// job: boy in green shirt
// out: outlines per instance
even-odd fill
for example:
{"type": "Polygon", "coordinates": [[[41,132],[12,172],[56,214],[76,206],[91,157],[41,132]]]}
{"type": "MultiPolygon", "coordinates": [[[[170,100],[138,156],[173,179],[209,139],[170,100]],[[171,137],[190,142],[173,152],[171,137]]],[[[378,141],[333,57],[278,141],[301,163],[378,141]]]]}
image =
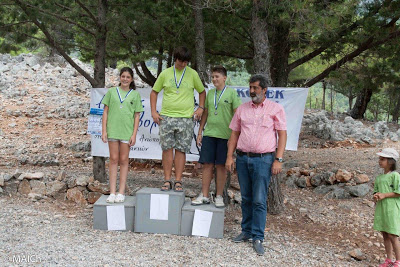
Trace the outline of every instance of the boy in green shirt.
{"type": "Polygon", "coordinates": [[[209,189],[215,164],[217,171],[217,189],[215,203],[216,207],[225,207],[222,196],[225,184],[226,176],[225,164],[227,153],[227,143],[231,133],[229,125],[235,112],[241,101],[235,89],[230,88],[226,86],[227,72],[223,66],[216,66],[212,68],[212,81],[215,87],[208,92],[205,105],[205,109],[201,119],[197,140],[197,144],[201,147],[200,157],[199,162],[203,164],[202,187],[202,191],[196,199],[192,201],[192,205],[210,204],[209,189]],[[207,122],[204,132],[204,137],[202,136],[203,128],[207,122]]]}
{"type": "Polygon", "coordinates": [[[203,112],[206,93],[203,85],[197,72],[193,69],[187,66],[191,58],[191,52],[185,47],[178,47],[174,52],[174,66],[166,69],[160,74],[155,83],[150,95],[150,100],[152,117],[155,123],[159,124],[160,142],[162,150],[162,161],[164,172],[165,180],[161,190],[166,191],[173,189],[171,179],[173,162],[175,165],[176,180],[174,184],[174,191],[183,192],[182,179],[182,175],[186,159],[186,153],[190,152],[190,149],[193,136],[194,119],[199,120],[203,112]],[[158,93],[164,89],[161,114],[157,113],[156,106],[158,93]],[[199,108],[194,112],[194,89],[199,93],[199,108]]]}

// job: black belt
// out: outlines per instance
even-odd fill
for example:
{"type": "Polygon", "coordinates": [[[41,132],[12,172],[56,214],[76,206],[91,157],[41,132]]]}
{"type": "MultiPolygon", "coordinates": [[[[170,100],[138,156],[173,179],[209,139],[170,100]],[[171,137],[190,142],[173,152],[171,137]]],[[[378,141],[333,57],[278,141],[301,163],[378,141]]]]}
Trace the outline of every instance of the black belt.
{"type": "Polygon", "coordinates": [[[247,155],[249,157],[263,157],[270,154],[272,154],[275,152],[260,153],[244,152],[240,150],[236,150],[237,155],[242,156],[247,155]]]}

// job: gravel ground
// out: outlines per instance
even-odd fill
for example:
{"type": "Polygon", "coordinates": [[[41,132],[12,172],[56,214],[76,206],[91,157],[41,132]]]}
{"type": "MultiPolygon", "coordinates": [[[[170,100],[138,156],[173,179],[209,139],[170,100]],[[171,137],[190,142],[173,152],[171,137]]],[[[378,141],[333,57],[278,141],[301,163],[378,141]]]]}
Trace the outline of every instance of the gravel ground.
{"type": "Polygon", "coordinates": [[[238,232],[239,224],[233,230],[227,229],[224,238],[220,240],[207,238],[154,234],[92,230],[92,208],[82,209],[68,203],[47,201],[39,202],[33,202],[25,198],[13,197],[1,197],[0,202],[0,244],[0,266],[16,266],[33,265],[13,262],[16,258],[24,256],[42,266],[190,266],[340,266],[366,266],[347,259],[342,259],[333,253],[334,249],[329,244],[320,246],[302,240],[298,237],[280,233],[271,230],[266,233],[266,256],[256,256],[249,243],[235,244],[229,239],[238,232]]]}

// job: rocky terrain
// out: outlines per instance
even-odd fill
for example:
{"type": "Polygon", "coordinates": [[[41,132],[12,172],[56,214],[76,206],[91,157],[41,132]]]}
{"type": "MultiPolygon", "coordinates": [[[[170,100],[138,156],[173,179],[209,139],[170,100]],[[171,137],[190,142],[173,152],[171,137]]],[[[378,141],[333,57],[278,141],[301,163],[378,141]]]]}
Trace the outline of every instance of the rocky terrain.
{"type": "MultiPolygon", "coordinates": [[[[307,111],[304,118],[298,151],[289,151],[285,153],[286,164],[281,186],[285,197],[285,209],[280,215],[268,215],[265,244],[267,254],[263,257],[257,257],[249,244],[234,244],[229,240],[240,231],[240,195],[235,174],[230,191],[232,202],[226,211],[224,240],[217,240],[204,238],[102,231],[92,229],[92,204],[103,193],[107,193],[107,185],[93,181],[90,151],[90,136],[86,135],[87,118],[89,110],[90,84],[61,58],[42,58],[32,55],[22,55],[15,57],[0,54],[0,215],[0,266],[20,265],[15,262],[17,257],[31,257],[31,263],[40,259],[41,265],[52,266],[109,266],[113,265],[132,266],[166,265],[269,266],[376,266],[385,257],[381,235],[372,229],[374,205],[371,201],[371,190],[374,179],[380,171],[375,153],[384,147],[394,147],[400,151],[398,126],[380,122],[356,121],[344,114],[329,114],[323,111],[307,111]]],[[[131,195],[143,186],[159,187],[162,176],[160,162],[134,160],[131,164],[128,184],[131,195]]],[[[185,178],[186,197],[193,197],[199,192],[201,185],[201,174],[185,178]]],[[[117,84],[118,70],[107,69],[107,88],[117,84]]],[[[90,65],[78,62],[81,67],[91,72],[90,65]]],[[[193,172],[192,165],[188,165],[187,172],[193,172]]],[[[138,86],[145,86],[140,81],[136,81],[138,86]]]]}

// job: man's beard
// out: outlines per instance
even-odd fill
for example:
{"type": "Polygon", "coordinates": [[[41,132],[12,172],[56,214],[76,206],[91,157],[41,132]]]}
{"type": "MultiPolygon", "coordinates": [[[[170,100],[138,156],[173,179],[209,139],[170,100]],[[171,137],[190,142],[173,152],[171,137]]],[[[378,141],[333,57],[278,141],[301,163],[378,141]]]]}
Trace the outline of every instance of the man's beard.
{"type": "Polygon", "coordinates": [[[250,94],[251,98],[253,103],[258,104],[259,104],[263,101],[264,97],[263,93],[259,93],[261,94],[250,94]]]}

